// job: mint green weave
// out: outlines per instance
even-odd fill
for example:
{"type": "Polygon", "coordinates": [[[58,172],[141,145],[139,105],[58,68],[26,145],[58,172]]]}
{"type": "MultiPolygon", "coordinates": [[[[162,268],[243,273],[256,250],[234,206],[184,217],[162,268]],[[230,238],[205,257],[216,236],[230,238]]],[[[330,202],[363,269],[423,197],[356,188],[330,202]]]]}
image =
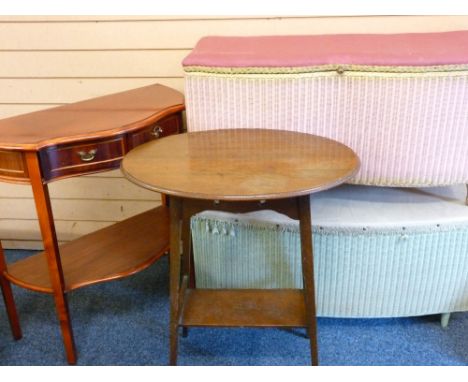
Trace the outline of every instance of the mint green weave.
{"type": "MultiPolygon", "coordinates": [[[[342,317],[390,317],[423,315],[468,310],[468,227],[437,231],[431,230],[425,232],[420,230],[403,234],[394,231],[384,232],[322,232],[314,226],[314,245],[317,311],[319,316],[342,317]]],[[[300,244],[298,226],[284,226],[271,223],[254,224],[220,218],[206,217],[202,214],[191,218],[197,288],[301,288],[300,244]]]]}

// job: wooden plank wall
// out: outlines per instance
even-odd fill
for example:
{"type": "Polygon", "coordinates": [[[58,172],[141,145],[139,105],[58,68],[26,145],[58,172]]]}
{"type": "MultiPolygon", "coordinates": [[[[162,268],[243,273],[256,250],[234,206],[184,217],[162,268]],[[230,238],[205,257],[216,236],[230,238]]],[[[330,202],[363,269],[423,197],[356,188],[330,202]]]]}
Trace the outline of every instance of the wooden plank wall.
{"type": "MultiPolygon", "coordinates": [[[[443,31],[468,29],[468,16],[425,16],[321,17],[191,17],[131,16],[0,16],[0,118],[16,115],[158,82],[183,91],[183,71],[180,63],[193,47],[199,38],[206,35],[253,35],[343,33],[381,33],[443,31]]],[[[50,185],[59,240],[64,242],[160,204],[160,195],[139,188],[126,181],[118,171],[60,181],[50,185]]],[[[30,187],[1,183],[0,188],[0,237],[5,248],[41,248],[40,236],[30,187]]]]}

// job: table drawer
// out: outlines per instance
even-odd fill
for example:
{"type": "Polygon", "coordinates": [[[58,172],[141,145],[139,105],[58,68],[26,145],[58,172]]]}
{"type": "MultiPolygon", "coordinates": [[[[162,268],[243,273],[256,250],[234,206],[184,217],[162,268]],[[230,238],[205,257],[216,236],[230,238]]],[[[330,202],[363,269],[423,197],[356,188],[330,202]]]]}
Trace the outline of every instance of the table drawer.
{"type": "Polygon", "coordinates": [[[180,115],[176,114],[165,118],[143,129],[129,135],[128,143],[129,145],[129,149],[132,149],[139,145],[152,140],[179,133],[181,130],[181,124],[180,115]]]}
{"type": "Polygon", "coordinates": [[[122,158],[125,153],[125,140],[123,136],[119,136],[103,140],[98,140],[90,142],[82,142],[77,144],[51,147],[39,152],[43,170],[43,176],[45,180],[70,176],[77,174],[83,174],[112,169],[118,167],[122,158]]]}

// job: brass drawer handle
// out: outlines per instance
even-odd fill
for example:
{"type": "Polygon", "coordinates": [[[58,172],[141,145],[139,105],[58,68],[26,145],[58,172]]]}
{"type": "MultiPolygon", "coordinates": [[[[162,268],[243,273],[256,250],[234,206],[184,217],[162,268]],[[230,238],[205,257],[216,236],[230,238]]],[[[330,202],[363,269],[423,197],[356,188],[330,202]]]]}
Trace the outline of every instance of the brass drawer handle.
{"type": "Polygon", "coordinates": [[[161,138],[160,137],[163,132],[163,130],[159,125],[155,125],[151,132],[151,136],[152,135],[157,138],[161,138]]]}
{"type": "Polygon", "coordinates": [[[88,162],[93,160],[94,159],[97,152],[97,149],[92,149],[87,152],[83,151],[78,151],[78,155],[79,155],[81,160],[85,162],[88,162]]]}

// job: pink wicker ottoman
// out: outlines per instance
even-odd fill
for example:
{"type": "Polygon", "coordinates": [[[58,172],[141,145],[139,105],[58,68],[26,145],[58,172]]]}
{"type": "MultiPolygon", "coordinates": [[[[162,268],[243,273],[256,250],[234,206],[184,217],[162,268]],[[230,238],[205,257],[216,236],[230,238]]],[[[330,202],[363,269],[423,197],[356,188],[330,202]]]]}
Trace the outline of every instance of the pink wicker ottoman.
{"type": "MultiPolygon", "coordinates": [[[[349,145],[361,157],[361,170],[351,182],[358,186],[345,186],[341,190],[325,192],[313,202],[317,275],[318,313],[325,316],[356,317],[380,317],[418,315],[468,310],[468,207],[464,206],[468,176],[468,31],[457,32],[384,35],[275,36],[251,37],[204,37],[185,60],[187,121],[189,131],[226,128],[273,128],[300,131],[329,137],[349,145]]],[[[204,287],[297,287],[301,281],[294,276],[296,260],[294,224],[275,216],[236,216],[208,213],[194,218],[194,250],[198,285],[204,287]],[[286,235],[273,246],[272,255],[258,253],[263,262],[249,268],[264,269],[260,272],[246,271],[241,253],[256,251],[255,238],[267,229],[276,229],[278,218],[286,235]],[[214,226],[231,223],[236,235],[222,236],[214,226]],[[222,257],[209,253],[221,249],[222,257]]]]}

